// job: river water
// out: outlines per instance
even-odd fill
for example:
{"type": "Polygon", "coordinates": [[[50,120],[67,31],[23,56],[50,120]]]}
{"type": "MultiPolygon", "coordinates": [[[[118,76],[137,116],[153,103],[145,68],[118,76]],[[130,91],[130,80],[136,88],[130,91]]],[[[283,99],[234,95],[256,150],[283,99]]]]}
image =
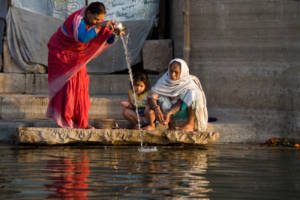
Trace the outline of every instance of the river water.
{"type": "Polygon", "coordinates": [[[280,148],[262,147],[258,145],[233,145],[227,144],[202,147],[158,147],[158,152],[148,153],[140,153],[136,147],[69,146],[43,147],[13,146],[1,145],[0,150],[1,159],[0,164],[0,199],[26,199],[30,200],[41,199],[166,199],[280,199],[300,199],[300,150],[289,148],[280,148]]]}

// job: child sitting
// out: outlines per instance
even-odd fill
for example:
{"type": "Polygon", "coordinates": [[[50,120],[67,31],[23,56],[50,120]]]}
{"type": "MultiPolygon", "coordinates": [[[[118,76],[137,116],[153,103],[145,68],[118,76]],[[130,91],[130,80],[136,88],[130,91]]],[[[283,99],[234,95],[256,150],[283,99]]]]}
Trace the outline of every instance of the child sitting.
{"type": "MultiPolygon", "coordinates": [[[[147,103],[147,99],[149,86],[149,83],[147,75],[143,73],[139,73],[134,76],[133,84],[134,90],[136,94],[136,98],[137,102],[136,103],[138,108],[138,112],[141,123],[143,123],[145,115],[144,111],[147,103]]],[[[122,101],[121,104],[123,108],[123,114],[124,118],[128,120],[131,123],[132,127],[136,127],[138,123],[138,120],[135,107],[134,96],[133,90],[132,89],[128,91],[128,101],[122,101]]]]}
{"type": "Polygon", "coordinates": [[[181,59],[175,59],[170,62],[168,70],[157,82],[152,89],[151,93],[148,98],[148,104],[145,112],[149,125],[144,128],[147,130],[154,130],[156,120],[165,125],[168,125],[173,118],[183,118],[187,121],[180,129],[184,131],[191,131],[195,130],[201,131],[205,131],[207,127],[208,118],[207,114],[206,99],[199,80],[197,77],[189,74],[189,69],[185,61],[181,59]]]}

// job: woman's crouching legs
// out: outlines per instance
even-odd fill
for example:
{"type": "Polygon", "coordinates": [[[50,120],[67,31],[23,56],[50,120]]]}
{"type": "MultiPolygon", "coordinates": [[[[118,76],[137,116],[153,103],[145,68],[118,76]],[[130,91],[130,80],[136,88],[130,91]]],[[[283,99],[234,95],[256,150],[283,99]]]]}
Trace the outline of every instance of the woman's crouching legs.
{"type": "Polygon", "coordinates": [[[188,119],[186,123],[182,128],[183,131],[193,131],[195,126],[195,110],[191,108],[193,107],[189,107],[188,110],[188,119]]]}

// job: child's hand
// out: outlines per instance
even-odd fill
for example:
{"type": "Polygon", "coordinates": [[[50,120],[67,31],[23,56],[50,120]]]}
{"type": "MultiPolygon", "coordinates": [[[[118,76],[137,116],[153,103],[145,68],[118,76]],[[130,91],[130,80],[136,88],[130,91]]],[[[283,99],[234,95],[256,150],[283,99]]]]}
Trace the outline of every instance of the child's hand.
{"type": "Polygon", "coordinates": [[[130,107],[130,103],[127,101],[121,101],[120,104],[125,108],[126,108],[130,107]]]}

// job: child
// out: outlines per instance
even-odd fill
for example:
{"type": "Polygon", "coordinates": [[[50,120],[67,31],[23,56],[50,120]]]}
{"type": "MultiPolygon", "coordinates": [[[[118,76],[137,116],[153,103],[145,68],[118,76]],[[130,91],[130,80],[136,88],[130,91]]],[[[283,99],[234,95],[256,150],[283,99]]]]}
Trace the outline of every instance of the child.
{"type": "MultiPolygon", "coordinates": [[[[139,73],[134,76],[133,84],[134,90],[136,94],[137,103],[138,111],[140,119],[140,122],[143,123],[145,114],[144,113],[145,107],[147,103],[147,99],[149,86],[149,83],[147,75],[143,73],[139,73]]],[[[134,94],[132,89],[128,91],[128,101],[122,101],[121,104],[123,108],[123,114],[124,118],[128,120],[134,128],[135,126],[136,128],[138,121],[135,107],[134,98],[134,94]]]]}
{"type": "Polygon", "coordinates": [[[207,114],[206,99],[199,80],[197,77],[189,74],[189,69],[185,61],[181,59],[175,59],[170,62],[168,70],[157,82],[151,90],[151,93],[148,98],[148,104],[145,112],[149,125],[144,128],[147,130],[155,130],[155,120],[156,120],[165,125],[169,124],[171,120],[175,118],[180,119],[184,118],[187,122],[180,129],[184,131],[192,131],[195,129],[199,131],[205,131],[207,127],[208,118],[207,114]]]}

